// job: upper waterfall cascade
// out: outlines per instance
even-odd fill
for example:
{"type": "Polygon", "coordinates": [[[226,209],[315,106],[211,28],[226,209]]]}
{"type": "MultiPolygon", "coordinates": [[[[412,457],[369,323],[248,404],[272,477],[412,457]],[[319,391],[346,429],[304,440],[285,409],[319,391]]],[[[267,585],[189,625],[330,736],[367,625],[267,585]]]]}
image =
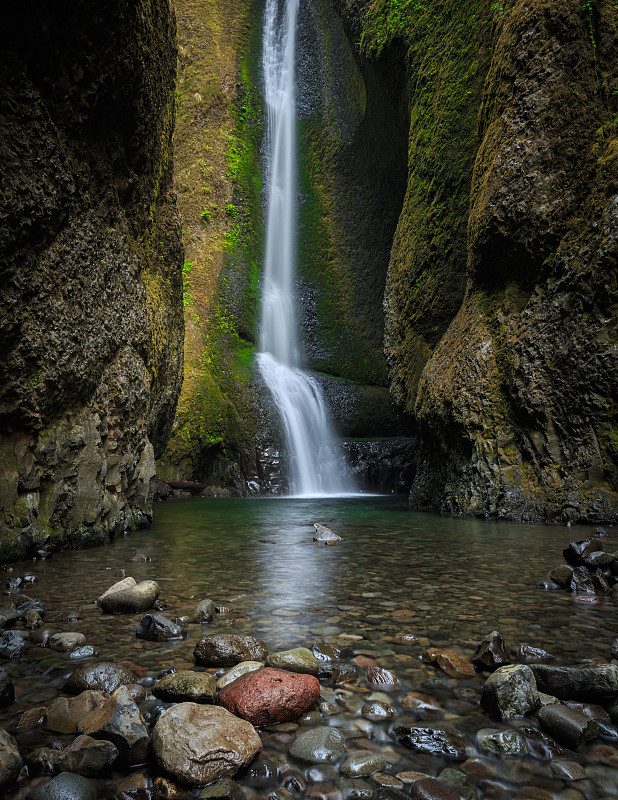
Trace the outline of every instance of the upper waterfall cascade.
{"type": "Polygon", "coordinates": [[[262,58],[268,121],[267,131],[268,179],[266,239],[262,295],[259,370],[272,395],[282,420],[290,459],[290,490],[295,495],[343,494],[354,491],[331,431],[321,390],[316,380],[300,368],[300,362],[294,293],[295,273],[297,188],[296,183],[296,119],[295,60],[298,0],[266,0],[262,58]]]}

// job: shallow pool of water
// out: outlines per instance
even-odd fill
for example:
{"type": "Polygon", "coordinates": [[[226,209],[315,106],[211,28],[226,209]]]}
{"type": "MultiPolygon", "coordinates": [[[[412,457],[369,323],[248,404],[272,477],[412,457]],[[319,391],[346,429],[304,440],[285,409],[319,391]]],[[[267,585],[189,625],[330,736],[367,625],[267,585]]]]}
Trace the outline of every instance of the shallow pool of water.
{"type": "MultiPolygon", "coordinates": [[[[265,640],[270,652],[323,641],[345,645],[347,662],[355,665],[360,679],[346,691],[369,692],[362,669],[352,658],[365,657],[396,673],[400,683],[391,700],[397,709],[404,694],[415,691],[445,693],[454,701],[463,686],[479,692],[483,678],[451,679],[421,660],[422,647],[396,644],[392,639],[402,633],[418,634],[439,647],[451,647],[470,658],[473,645],[494,629],[499,629],[514,653],[522,642],[548,650],[561,663],[575,663],[583,658],[608,658],[616,631],[617,600],[608,599],[594,608],[575,604],[565,591],[541,592],[536,586],[562,558],[561,551],[570,540],[584,538],[592,529],[518,525],[470,519],[453,519],[406,510],[402,497],[356,497],[351,498],[291,499],[200,499],[157,505],[152,530],[135,532],[96,549],[61,553],[48,560],[15,564],[8,577],[30,572],[38,580],[21,591],[45,601],[48,611],[79,611],[80,621],[58,626],[62,630],[80,630],[99,651],[98,660],[126,661],[144,678],[173,666],[179,669],[194,667],[192,652],[198,637],[217,632],[249,633],[265,640]],[[202,597],[231,608],[208,625],[188,626],[188,639],[164,643],[149,643],[134,637],[139,615],[103,616],[94,599],[123,575],[159,581],[166,617],[188,615],[202,597]],[[331,547],[312,541],[314,521],[329,526],[344,539],[331,547]],[[137,550],[149,554],[151,562],[131,562],[137,550]]],[[[0,712],[0,726],[9,727],[20,709],[50,702],[75,666],[66,656],[33,646],[22,660],[5,663],[14,680],[19,702],[0,712]]],[[[512,796],[531,781],[555,794],[568,785],[550,775],[547,762],[484,757],[505,781],[504,795],[487,778],[470,780],[478,796],[512,796]]],[[[413,755],[389,739],[387,725],[364,732],[361,725],[356,734],[365,734],[370,748],[385,748],[392,758],[389,774],[414,769],[436,774],[446,765],[413,755]]],[[[432,724],[445,722],[461,729],[496,725],[472,703],[465,713],[455,709],[435,715],[432,724]]],[[[359,712],[341,709],[321,722],[353,730],[359,712]]],[[[596,784],[587,778],[585,798],[605,797],[608,765],[596,784]]],[[[287,750],[274,733],[274,742],[266,741],[266,750],[283,758],[287,750]]],[[[113,794],[113,781],[100,781],[102,796],[113,794]]],[[[9,797],[25,797],[25,783],[9,797]]],[[[616,540],[608,539],[607,549],[614,549],[616,540]]]]}

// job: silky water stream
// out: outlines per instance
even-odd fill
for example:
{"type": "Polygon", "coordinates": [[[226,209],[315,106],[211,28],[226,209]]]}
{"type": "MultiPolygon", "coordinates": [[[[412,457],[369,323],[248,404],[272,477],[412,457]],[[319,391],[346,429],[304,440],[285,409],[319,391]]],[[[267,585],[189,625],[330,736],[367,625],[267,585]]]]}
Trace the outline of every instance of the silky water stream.
{"type": "MultiPolygon", "coordinates": [[[[416,771],[461,781],[459,791],[468,797],[586,800],[618,796],[618,741],[601,737],[560,758],[581,764],[582,780],[571,781],[553,774],[550,748],[532,747],[532,756],[497,756],[481,750],[475,733],[480,729],[524,730],[538,725],[528,718],[496,722],[478,706],[484,676],[452,677],[421,658],[428,645],[452,649],[469,659],[475,643],[498,628],[514,653],[522,642],[549,650],[558,663],[573,664],[584,658],[608,660],[616,628],[617,599],[589,607],[576,604],[565,591],[542,592],[535,584],[562,560],[561,550],[572,538],[583,538],[592,529],[522,526],[409,512],[401,498],[358,497],[343,499],[200,499],[157,505],[153,530],[135,532],[97,549],[60,553],[47,560],[15,564],[6,574],[6,581],[30,575],[36,580],[21,585],[21,591],[45,602],[48,613],[62,612],[80,619],[55,625],[55,629],[79,631],[100,651],[96,660],[123,662],[136,671],[147,689],[164,670],[195,668],[192,652],[197,640],[209,633],[247,633],[263,638],[270,652],[300,646],[335,647],[336,659],[324,664],[320,706],[300,721],[260,730],[265,748],[256,765],[235,776],[248,798],[335,800],[371,797],[394,800],[402,796],[383,784],[392,781],[406,797],[412,787],[395,776],[416,771]],[[159,644],[135,638],[139,614],[104,615],[93,600],[123,575],[158,581],[162,589],[163,613],[171,619],[189,614],[199,600],[207,597],[230,609],[206,625],[187,625],[188,638],[159,644]],[[298,733],[318,725],[337,726],[346,738],[347,753],[383,754],[387,764],[380,776],[344,780],[339,773],[340,762],[312,766],[292,759],[287,750],[298,733]],[[469,742],[465,761],[412,752],[391,736],[393,724],[403,722],[455,730],[469,742]],[[373,662],[397,675],[398,687],[385,692],[367,683],[367,665],[373,662]],[[392,707],[394,719],[374,722],[362,716],[362,705],[376,697],[392,707]],[[327,547],[312,540],[314,522],[325,523],[344,538],[340,543],[327,547]],[[132,562],[136,550],[149,554],[150,562],[132,562]],[[402,634],[415,634],[420,640],[402,644],[402,634]]],[[[0,711],[0,726],[9,729],[22,710],[51,703],[78,662],[33,643],[22,658],[3,663],[15,682],[17,701],[0,711]]],[[[52,739],[66,745],[72,738],[34,728],[16,734],[23,755],[52,739]]],[[[94,778],[102,798],[111,797],[130,770],[94,778]]],[[[24,798],[33,782],[24,775],[6,798],[24,798]]],[[[132,769],[150,780],[157,774],[153,765],[132,769]]],[[[605,549],[616,550],[616,539],[606,539],[605,549]]],[[[6,588],[2,606],[12,597],[6,588]]]]}
{"type": "Polygon", "coordinates": [[[296,137],[295,48],[298,0],[267,0],[265,9],[262,60],[267,119],[267,219],[262,298],[260,349],[257,359],[258,369],[271,394],[284,431],[289,461],[291,494],[308,496],[333,495],[354,491],[353,481],[346,474],[345,466],[332,433],[320,387],[315,379],[301,368],[296,323],[295,296],[297,189],[296,172],[296,137]]]}

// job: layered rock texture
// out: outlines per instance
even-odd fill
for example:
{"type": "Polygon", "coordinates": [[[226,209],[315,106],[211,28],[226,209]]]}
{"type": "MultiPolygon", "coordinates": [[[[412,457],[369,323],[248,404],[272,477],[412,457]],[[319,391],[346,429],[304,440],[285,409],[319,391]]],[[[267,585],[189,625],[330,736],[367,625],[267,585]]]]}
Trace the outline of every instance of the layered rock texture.
{"type": "Polygon", "coordinates": [[[618,24],[613,1],[512,0],[501,4],[468,0],[448,9],[438,2],[403,4],[389,0],[377,3],[337,0],[350,39],[360,42],[361,60],[396,63],[405,79],[409,120],[408,184],[391,251],[385,293],[385,341],[394,397],[415,414],[419,428],[420,462],[409,498],[412,506],[522,520],[592,521],[618,518],[618,440],[617,433],[618,359],[616,266],[618,259],[618,24]]]}
{"type": "Polygon", "coordinates": [[[0,202],[0,260],[2,272],[0,300],[0,555],[20,556],[47,540],[80,547],[135,525],[146,524],[150,517],[155,455],[166,446],[180,389],[183,339],[180,226],[170,185],[175,104],[176,44],[175,20],[168,0],[102,0],[40,4],[26,0],[7,9],[0,36],[0,164],[2,191],[0,202]]]}

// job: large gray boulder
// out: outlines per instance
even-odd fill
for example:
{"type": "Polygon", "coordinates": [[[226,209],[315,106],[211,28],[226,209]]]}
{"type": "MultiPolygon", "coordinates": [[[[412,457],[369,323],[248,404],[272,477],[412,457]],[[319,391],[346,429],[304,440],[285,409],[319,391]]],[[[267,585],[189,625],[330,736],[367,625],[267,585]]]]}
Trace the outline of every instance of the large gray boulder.
{"type": "Polygon", "coordinates": [[[573,666],[559,666],[543,664],[532,664],[529,668],[533,671],[539,691],[552,695],[560,699],[568,699],[589,701],[593,702],[610,698],[618,697],[618,666],[609,664],[573,666]]]}
{"type": "Polygon", "coordinates": [[[199,786],[224,777],[231,777],[242,767],[248,765],[262,748],[261,739],[251,724],[234,716],[223,708],[193,703],[180,703],[162,713],[153,730],[151,741],[153,752],[160,767],[182,783],[199,786]]]}
{"type": "Polygon", "coordinates": [[[509,718],[527,714],[536,709],[540,702],[534,674],[531,668],[526,665],[507,665],[499,668],[488,678],[482,689],[481,704],[484,709],[497,718],[509,718]]]}

